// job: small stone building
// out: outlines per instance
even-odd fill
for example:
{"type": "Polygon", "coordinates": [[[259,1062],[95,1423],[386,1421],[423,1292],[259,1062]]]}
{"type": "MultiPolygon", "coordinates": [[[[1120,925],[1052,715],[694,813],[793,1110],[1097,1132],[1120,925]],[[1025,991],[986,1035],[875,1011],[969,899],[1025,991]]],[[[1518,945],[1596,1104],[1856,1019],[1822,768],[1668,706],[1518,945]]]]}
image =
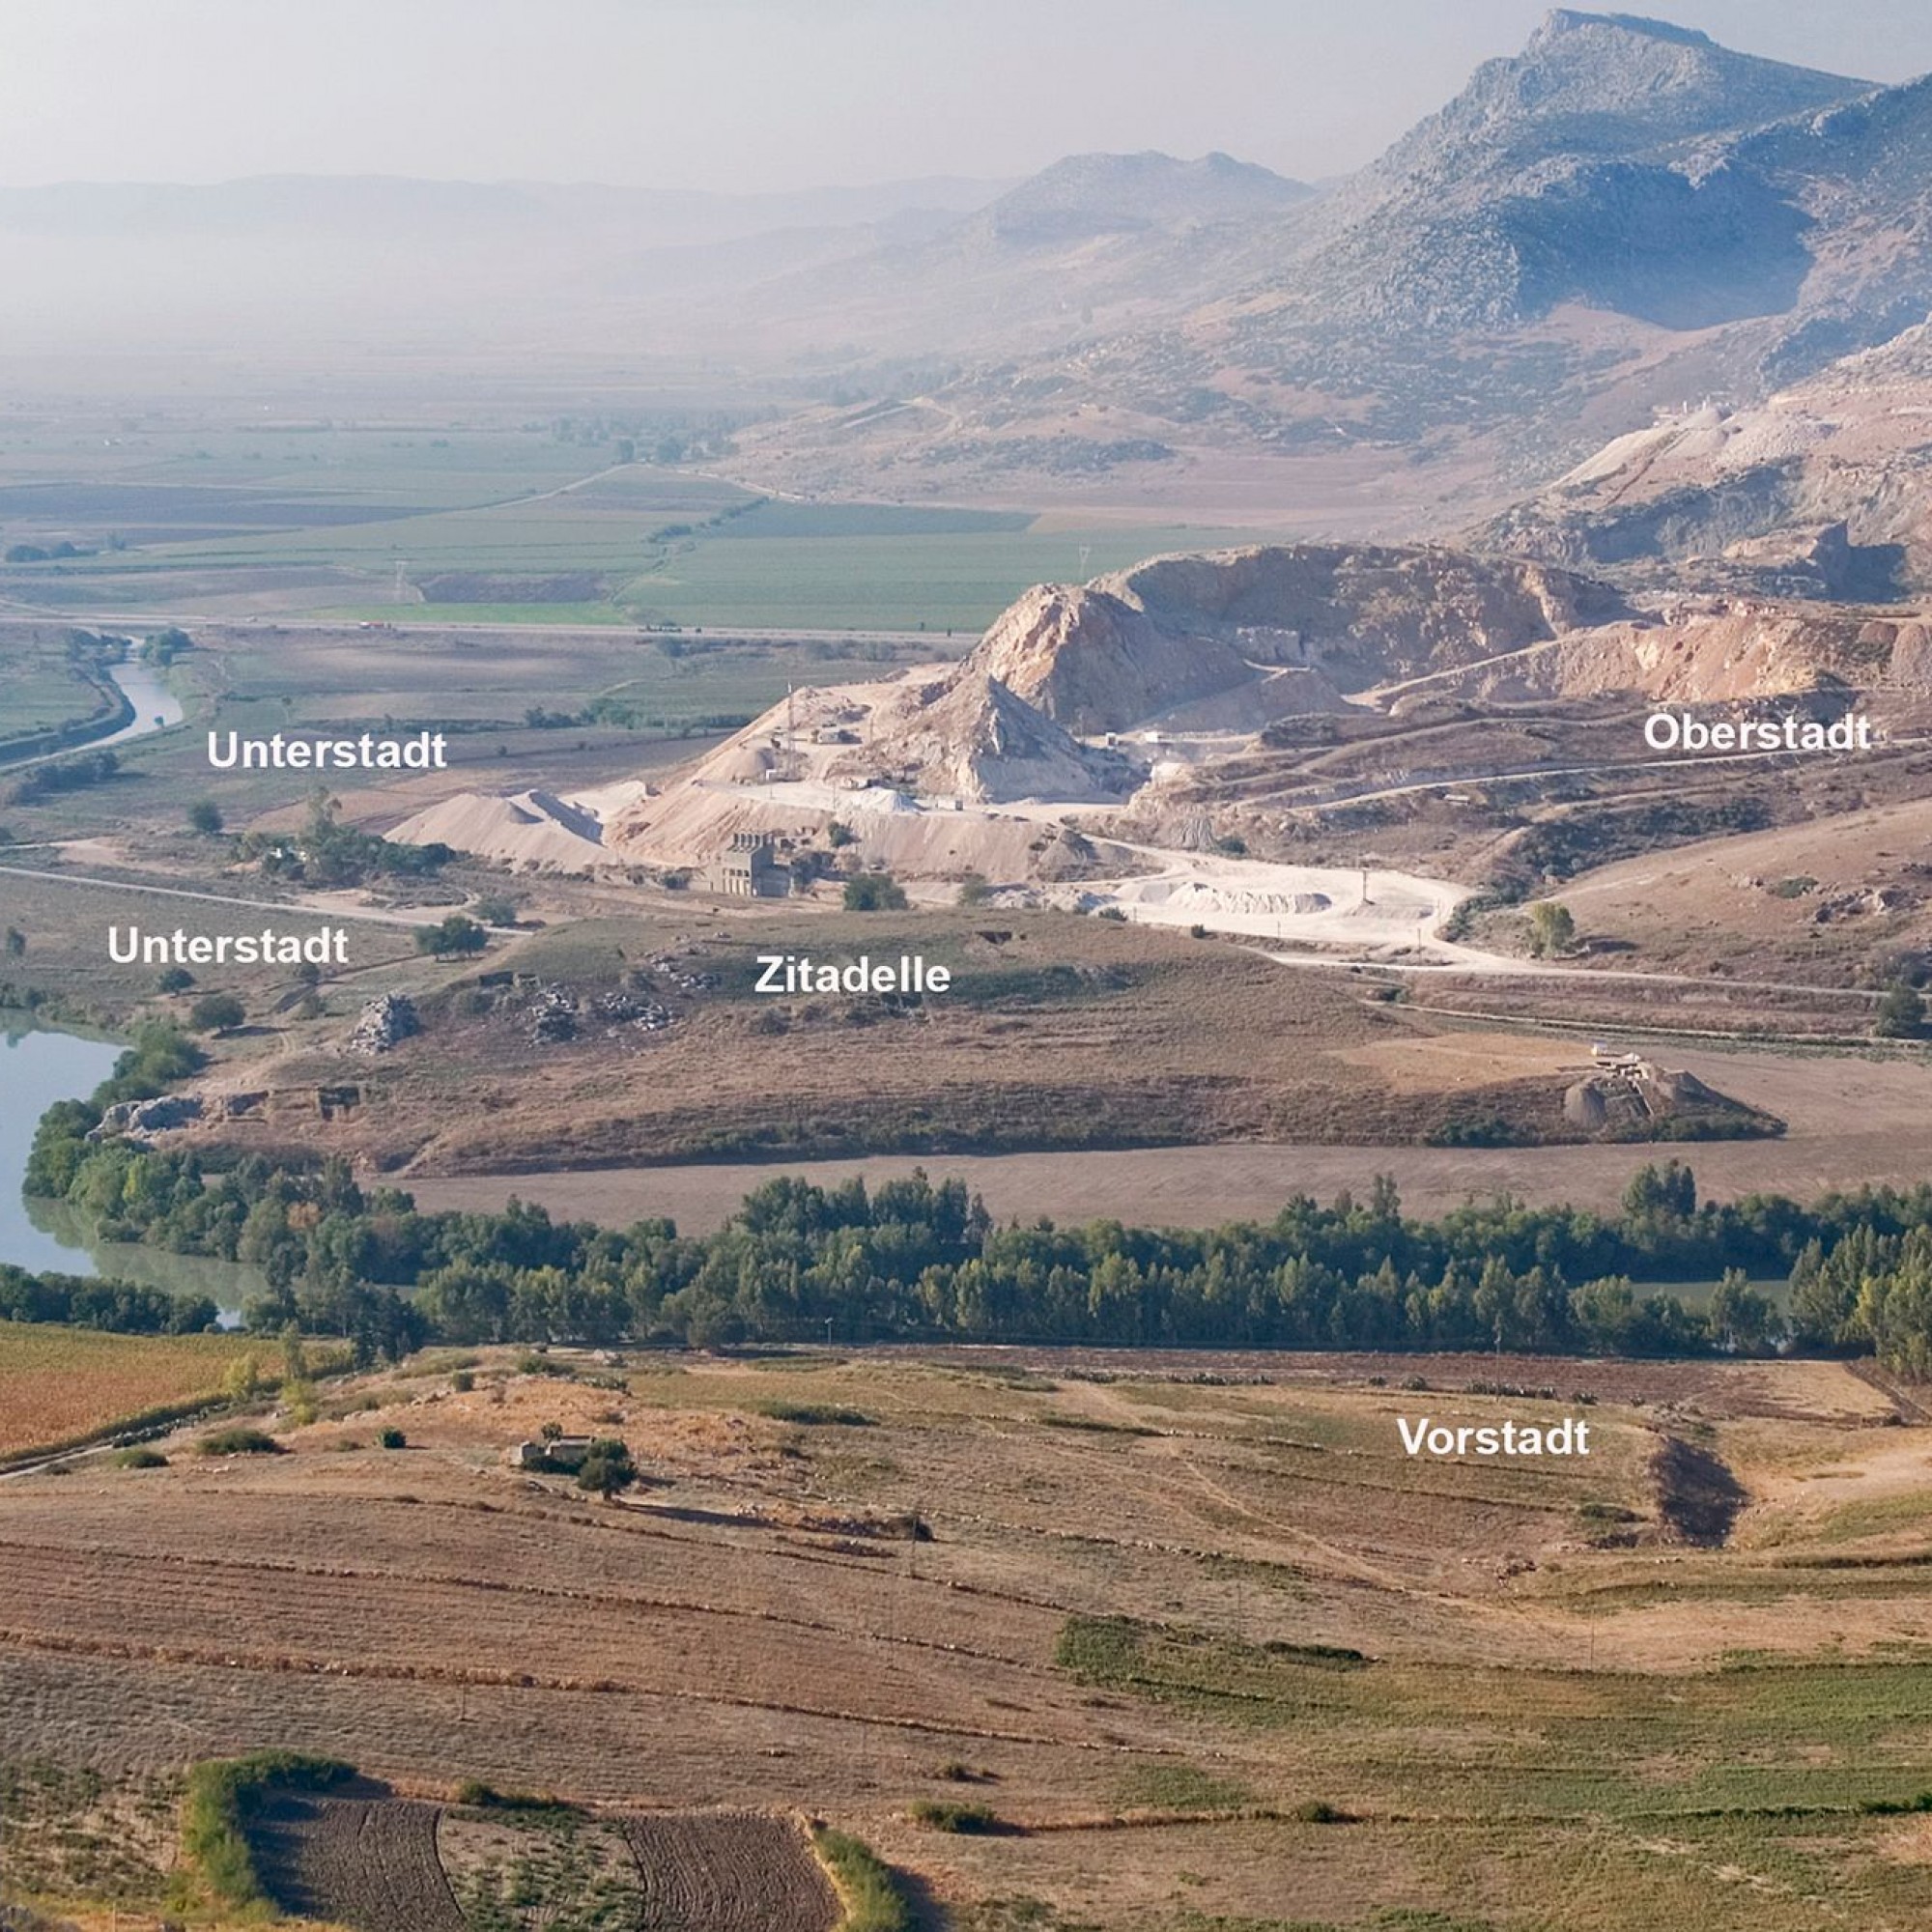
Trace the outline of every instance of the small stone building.
{"type": "Polygon", "coordinates": [[[520,1468],[572,1472],[580,1468],[587,1458],[593,1441],[591,1437],[566,1435],[548,1440],[519,1442],[509,1454],[512,1466],[520,1468]]]}

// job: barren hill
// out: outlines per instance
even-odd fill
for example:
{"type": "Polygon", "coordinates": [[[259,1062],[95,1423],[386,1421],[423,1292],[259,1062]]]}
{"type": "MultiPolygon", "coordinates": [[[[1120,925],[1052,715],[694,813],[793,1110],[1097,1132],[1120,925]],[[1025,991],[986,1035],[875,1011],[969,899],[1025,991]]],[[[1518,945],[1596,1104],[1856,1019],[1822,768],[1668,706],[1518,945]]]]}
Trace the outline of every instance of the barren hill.
{"type": "Polygon", "coordinates": [[[1218,152],[1189,162],[1154,151],[1131,155],[1095,154],[1066,156],[1012,189],[960,226],[962,239],[983,238],[1013,244],[1055,242],[1111,233],[1139,233],[1157,228],[1177,229],[1274,213],[1311,198],[1314,188],[1218,152]]]}
{"type": "Polygon", "coordinates": [[[1332,709],[1347,691],[1497,656],[1619,611],[1617,596],[1589,580],[1511,559],[1489,560],[1443,549],[1355,546],[1286,546],[1158,558],[1083,586],[1040,586],[1027,593],[992,626],[967,665],[993,676],[1078,734],[1123,730],[1237,689],[1250,691],[1245,712],[1252,729],[1279,712],[1332,709]]]}
{"type": "Polygon", "coordinates": [[[1713,402],[1661,413],[1654,424],[1613,440],[1538,496],[1493,522],[1481,535],[1489,545],[1582,568],[1613,570],[1631,581],[1688,581],[1801,594],[1888,599],[1932,586],[1932,514],[1927,510],[1926,482],[1932,468],[1932,329],[1921,323],[1884,346],[1844,359],[1758,404],[1724,407],[1713,402]]]}

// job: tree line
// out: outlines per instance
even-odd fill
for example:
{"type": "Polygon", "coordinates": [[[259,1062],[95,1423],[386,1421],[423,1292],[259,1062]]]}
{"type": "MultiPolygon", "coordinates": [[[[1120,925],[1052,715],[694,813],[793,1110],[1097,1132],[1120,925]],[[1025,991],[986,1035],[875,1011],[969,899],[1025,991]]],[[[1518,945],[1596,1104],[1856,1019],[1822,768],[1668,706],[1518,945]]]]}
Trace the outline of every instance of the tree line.
{"type": "Polygon", "coordinates": [[[158,1031],[137,1045],[93,1102],[61,1102],[43,1119],[28,1167],[29,1191],[64,1200],[94,1219],[102,1236],[255,1265],[269,1286],[244,1311],[251,1330],[344,1335],[363,1359],[395,1356],[426,1343],[804,1340],[898,1338],[1179,1347],[1513,1350],[1653,1355],[1797,1349],[1873,1353],[1901,1373],[1932,1376],[1932,1186],[1833,1194],[1808,1207],[1776,1195],[1700,1204],[1691,1170],[1675,1160],[1638,1172],[1613,1215],[1492,1199],[1427,1220],[1404,1214],[1394,1183],[1378,1179],[1363,1199],[1293,1197],[1272,1219],[1201,1230],[1131,1228],[1113,1221],[1000,1226],[958,1179],[821,1186],[793,1177],[769,1180],[714,1235],[682,1236],[668,1220],[645,1220],[622,1231],[561,1221],[516,1200],[499,1213],[419,1212],[406,1192],[360,1186],[341,1159],[303,1171],[250,1157],[214,1172],[199,1153],[86,1137],[105,1101],[158,1083],[182,1064],[183,1051],[158,1031]],[[1784,1312],[1750,1282],[1777,1276],[1791,1287],[1784,1312]],[[1687,1304],[1684,1285],[1717,1283],[1704,1308],[1687,1304]]]}

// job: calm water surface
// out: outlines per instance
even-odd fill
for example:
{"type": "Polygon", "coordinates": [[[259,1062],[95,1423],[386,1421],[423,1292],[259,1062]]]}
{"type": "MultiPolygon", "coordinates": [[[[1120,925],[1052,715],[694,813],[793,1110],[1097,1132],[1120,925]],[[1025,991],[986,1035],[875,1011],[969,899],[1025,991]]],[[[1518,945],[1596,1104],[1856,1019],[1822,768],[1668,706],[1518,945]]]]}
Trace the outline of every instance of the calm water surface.
{"type": "Polygon", "coordinates": [[[0,1261],[38,1270],[55,1269],[88,1276],[99,1272],[85,1245],[39,1226],[22,1192],[22,1181],[36,1125],[43,1113],[57,1100],[84,1097],[110,1074],[121,1048],[106,1039],[32,1026],[11,1017],[0,1022],[0,1261]]]}
{"type": "Polygon", "coordinates": [[[122,1047],[102,1037],[42,1026],[16,1014],[0,1014],[0,1263],[86,1276],[105,1275],[177,1293],[208,1294],[229,1318],[267,1284],[257,1268],[96,1239],[82,1217],[63,1203],[26,1198],[21,1187],[36,1125],[46,1108],[61,1099],[83,1098],[111,1073],[122,1047]]]}

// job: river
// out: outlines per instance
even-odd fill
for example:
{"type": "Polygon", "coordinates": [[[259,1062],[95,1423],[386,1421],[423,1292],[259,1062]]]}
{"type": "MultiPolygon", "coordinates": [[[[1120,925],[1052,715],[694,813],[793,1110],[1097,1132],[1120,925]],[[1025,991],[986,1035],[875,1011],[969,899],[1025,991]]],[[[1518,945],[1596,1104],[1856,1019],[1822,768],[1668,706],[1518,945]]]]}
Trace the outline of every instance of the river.
{"type": "Polygon", "coordinates": [[[114,746],[156,731],[180,725],[185,718],[182,700],[169,689],[159,668],[143,660],[134,659],[109,667],[109,674],[133,707],[134,716],[128,724],[108,735],[90,741],[85,749],[94,750],[114,746]]]}
{"type": "Polygon", "coordinates": [[[4,768],[10,775],[71,756],[76,753],[109,748],[182,724],[186,717],[183,701],[169,687],[160,668],[140,658],[109,666],[106,672],[132,707],[132,717],[127,724],[99,736],[81,739],[63,748],[8,763],[4,768]]]}
{"type": "Polygon", "coordinates": [[[97,1239],[80,1215],[64,1204],[25,1197],[22,1184],[35,1129],[43,1111],[60,1099],[83,1097],[110,1074],[122,1048],[99,1037],[42,1026],[22,1014],[0,1014],[0,1089],[8,1103],[0,1109],[0,1261],[31,1269],[89,1276],[105,1275],[177,1293],[209,1294],[222,1310],[225,1321],[233,1319],[245,1299],[266,1288],[264,1278],[252,1267],[97,1239]]]}

